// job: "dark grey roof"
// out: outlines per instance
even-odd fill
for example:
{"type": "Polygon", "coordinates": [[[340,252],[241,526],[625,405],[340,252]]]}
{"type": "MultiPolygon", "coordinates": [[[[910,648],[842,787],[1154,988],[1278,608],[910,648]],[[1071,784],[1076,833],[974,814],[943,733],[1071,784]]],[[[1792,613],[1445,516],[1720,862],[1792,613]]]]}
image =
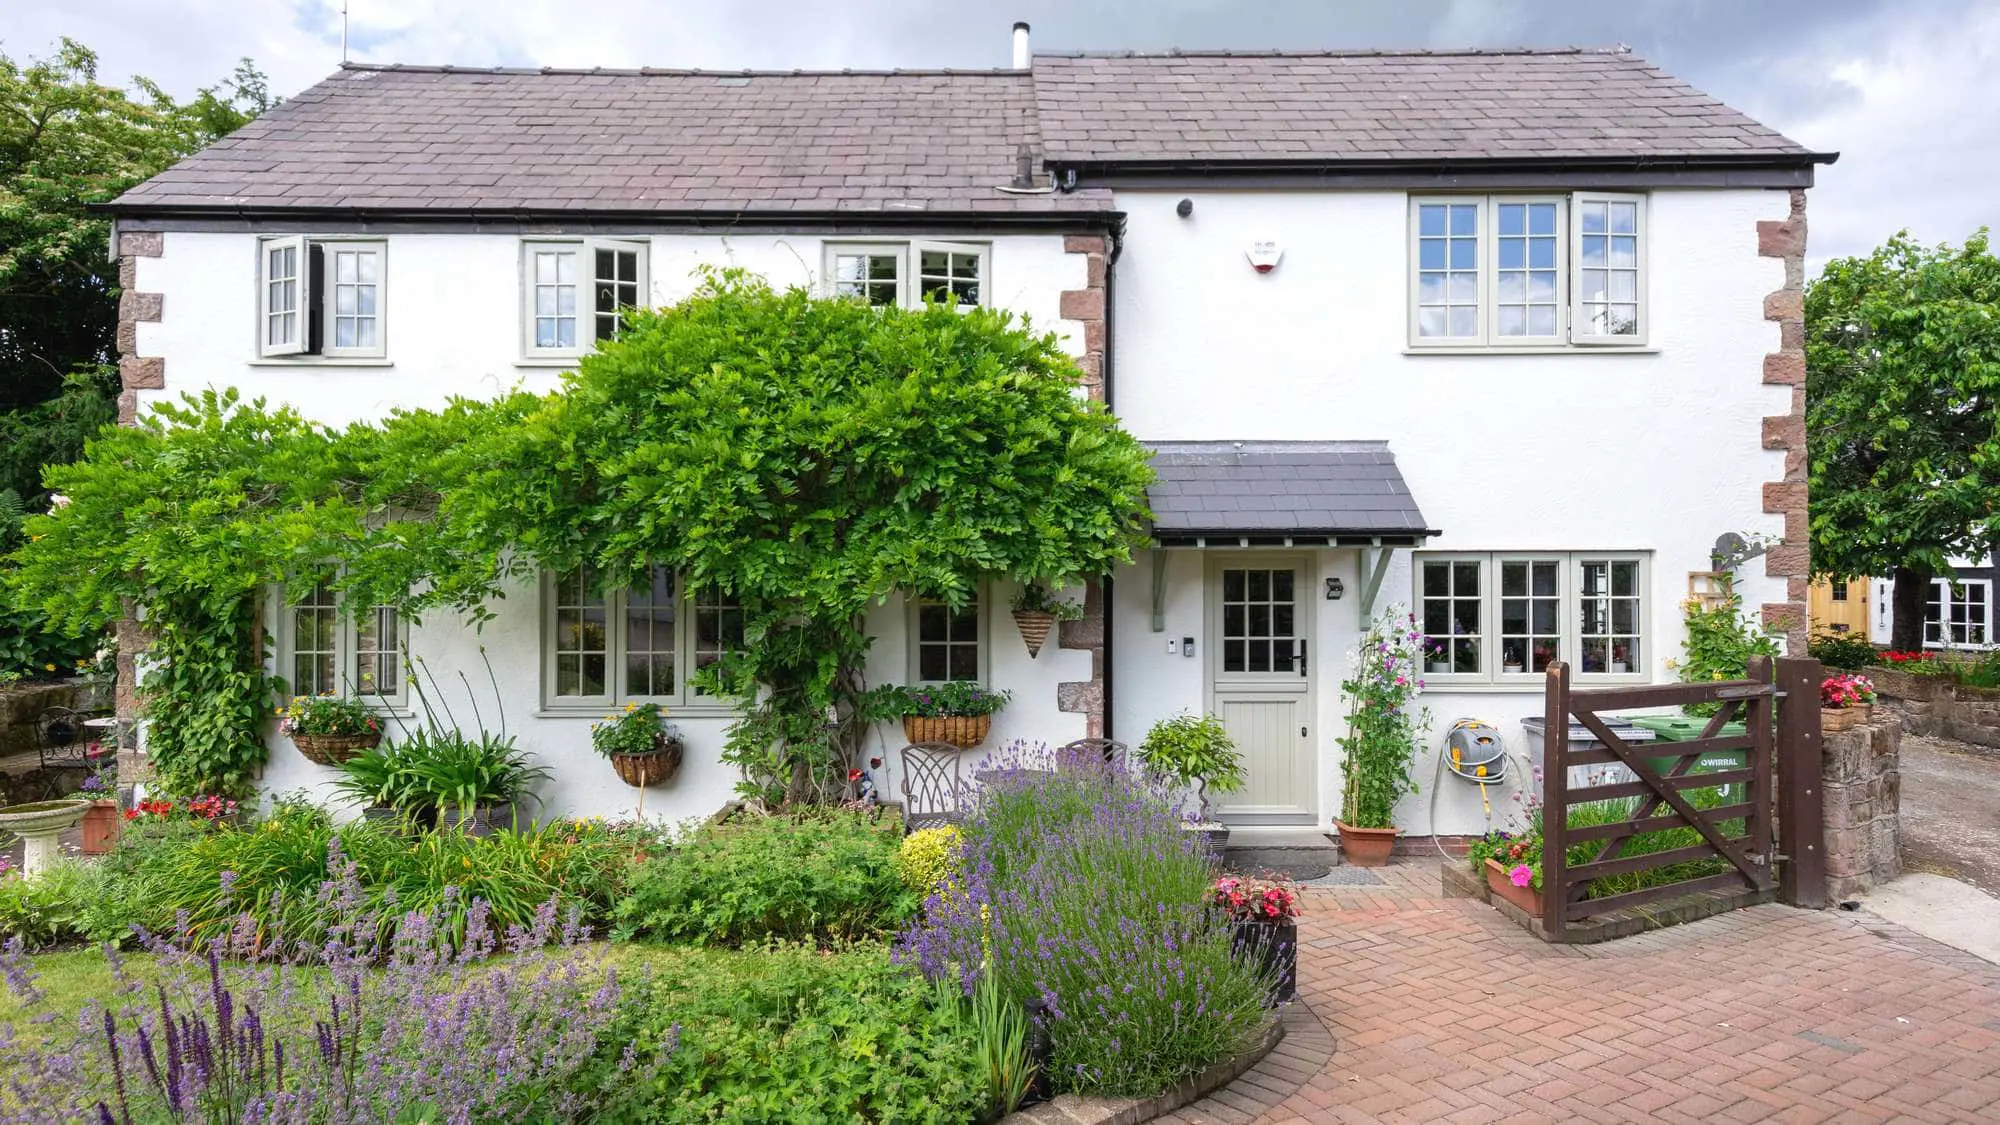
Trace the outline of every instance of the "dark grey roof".
{"type": "Polygon", "coordinates": [[[1022,145],[1054,164],[1199,162],[1216,171],[1263,162],[1365,163],[1476,160],[1708,158],[1795,166],[1823,158],[1625,52],[1570,49],[1558,51],[1394,52],[1036,56],[1031,71],[746,71],[491,69],[350,65],[227,137],[119,197],[113,211],[315,208],[458,214],[498,211],[665,213],[1060,216],[1111,212],[1111,191],[1099,187],[1047,194],[1007,194],[1022,145]]]}
{"type": "Polygon", "coordinates": [[[1573,49],[1433,52],[1207,53],[1037,56],[1034,63],[1036,100],[1051,161],[1403,160],[1714,156],[1805,158],[1809,150],[1624,50],[1573,49]]]}
{"type": "Polygon", "coordinates": [[[1164,540],[1201,535],[1375,535],[1420,536],[1433,534],[1404,481],[1385,441],[1241,442],[1150,442],[1157,481],[1149,491],[1156,537],[1164,540]]]}
{"type": "Polygon", "coordinates": [[[351,65],[119,198],[117,208],[318,207],[460,212],[485,209],[650,212],[1052,213],[1109,210],[1108,191],[1013,195],[997,189],[1013,180],[1019,146],[1039,148],[1031,76],[1022,72],[731,73],[680,71],[475,70],[351,65]]]}

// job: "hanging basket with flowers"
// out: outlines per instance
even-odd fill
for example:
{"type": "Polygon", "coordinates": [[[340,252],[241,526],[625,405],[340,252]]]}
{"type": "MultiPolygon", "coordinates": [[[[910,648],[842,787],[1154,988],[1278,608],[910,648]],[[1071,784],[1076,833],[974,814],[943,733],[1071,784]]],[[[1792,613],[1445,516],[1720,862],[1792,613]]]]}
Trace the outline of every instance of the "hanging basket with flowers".
{"type": "Polygon", "coordinates": [[[638,788],[664,784],[675,779],[683,761],[684,746],[676,730],[664,721],[667,711],[656,704],[627,704],[622,714],[606,715],[604,721],[592,724],[592,748],[608,758],[619,777],[628,785],[638,788]]]}
{"type": "Polygon", "coordinates": [[[1080,620],[1085,612],[1082,605],[1055,597],[1052,591],[1038,583],[1027,583],[1014,600],[1012,614],[1032,660],[1036,658],[1056,625],[1060,621],[1080,620]]]}
{"type": "Polygon", "coordinates": [[[297,696],[281,711],[280,732],[287,736],[307,759],[319,765],[337,765],[380,743],[382,735],[381,723],[361,699],[324,694],[312,696],[297,696]]]}
{"type": "Polygon", "coordinates": [[[967,750],[978,746],[989,734],[993,715],[1007,703],[1011,693],[986,689],[969,681],[950,681],[942,683],[897,689],[906,737],[911,743],[942,742],[967,750]]]}

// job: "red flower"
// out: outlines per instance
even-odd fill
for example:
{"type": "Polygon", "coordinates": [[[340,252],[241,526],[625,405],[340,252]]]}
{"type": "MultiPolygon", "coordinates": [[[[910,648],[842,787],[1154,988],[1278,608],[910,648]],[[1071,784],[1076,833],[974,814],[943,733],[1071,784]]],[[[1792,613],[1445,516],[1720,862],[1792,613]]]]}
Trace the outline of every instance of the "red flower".
{"type": "Polygon", "coordinates": [[[849,782],[857,782],[863,777],[863,771],[857,768],[849,770],[848,777],[849,782]]]}

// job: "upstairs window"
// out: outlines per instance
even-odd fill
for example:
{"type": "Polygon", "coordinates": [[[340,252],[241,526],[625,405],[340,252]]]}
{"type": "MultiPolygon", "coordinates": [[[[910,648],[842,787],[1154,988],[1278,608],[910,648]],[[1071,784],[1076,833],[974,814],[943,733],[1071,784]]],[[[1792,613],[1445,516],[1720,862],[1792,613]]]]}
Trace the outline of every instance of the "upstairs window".
{"type": "Polygon", "coordinates": [[[623,310],[640,307],[647,292],[645,245],[637,242],[609,240],[535,241],[523,243],[524,354],[536,358],[574,358],[593,348],[598,342],[616,339],[623,330],[623,310]]]}
{"type": "Polygon", "coordinates": [[[969,309],[986,304],[986,275],[990,248],[979,244],[919,241],[908,243],[827,243],[825,265],[826,289],[829,295],[857,299],[874,306],[919,307],[927,300],[969,309]]]}
{"type": "Polygon", "coordinates": [[[385,242],[291,236],[259,239],[259,267],[258,354],[263,357],[316,356],[331,358],[379,358],[385,354],[385,242]]]}
{"type": "Polygon", "coordinates": [[[1412,197],[1410,341],[1413,347],[1639,346],[1646,342],[1644,196],[1575,192],[1569,195],[1412,197]]]}

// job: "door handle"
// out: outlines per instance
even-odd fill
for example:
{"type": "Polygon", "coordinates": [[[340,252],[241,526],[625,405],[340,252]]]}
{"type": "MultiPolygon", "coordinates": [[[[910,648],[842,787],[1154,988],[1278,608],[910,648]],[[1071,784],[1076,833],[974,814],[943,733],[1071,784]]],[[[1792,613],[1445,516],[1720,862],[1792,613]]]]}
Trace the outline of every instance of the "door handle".
{"type": "Polygon", "coordinates": [[[1299,674],[1303,678],[1307,676],[1307,640],[1299,637],[1295,642],[1295,661],[1299,674]]]}

